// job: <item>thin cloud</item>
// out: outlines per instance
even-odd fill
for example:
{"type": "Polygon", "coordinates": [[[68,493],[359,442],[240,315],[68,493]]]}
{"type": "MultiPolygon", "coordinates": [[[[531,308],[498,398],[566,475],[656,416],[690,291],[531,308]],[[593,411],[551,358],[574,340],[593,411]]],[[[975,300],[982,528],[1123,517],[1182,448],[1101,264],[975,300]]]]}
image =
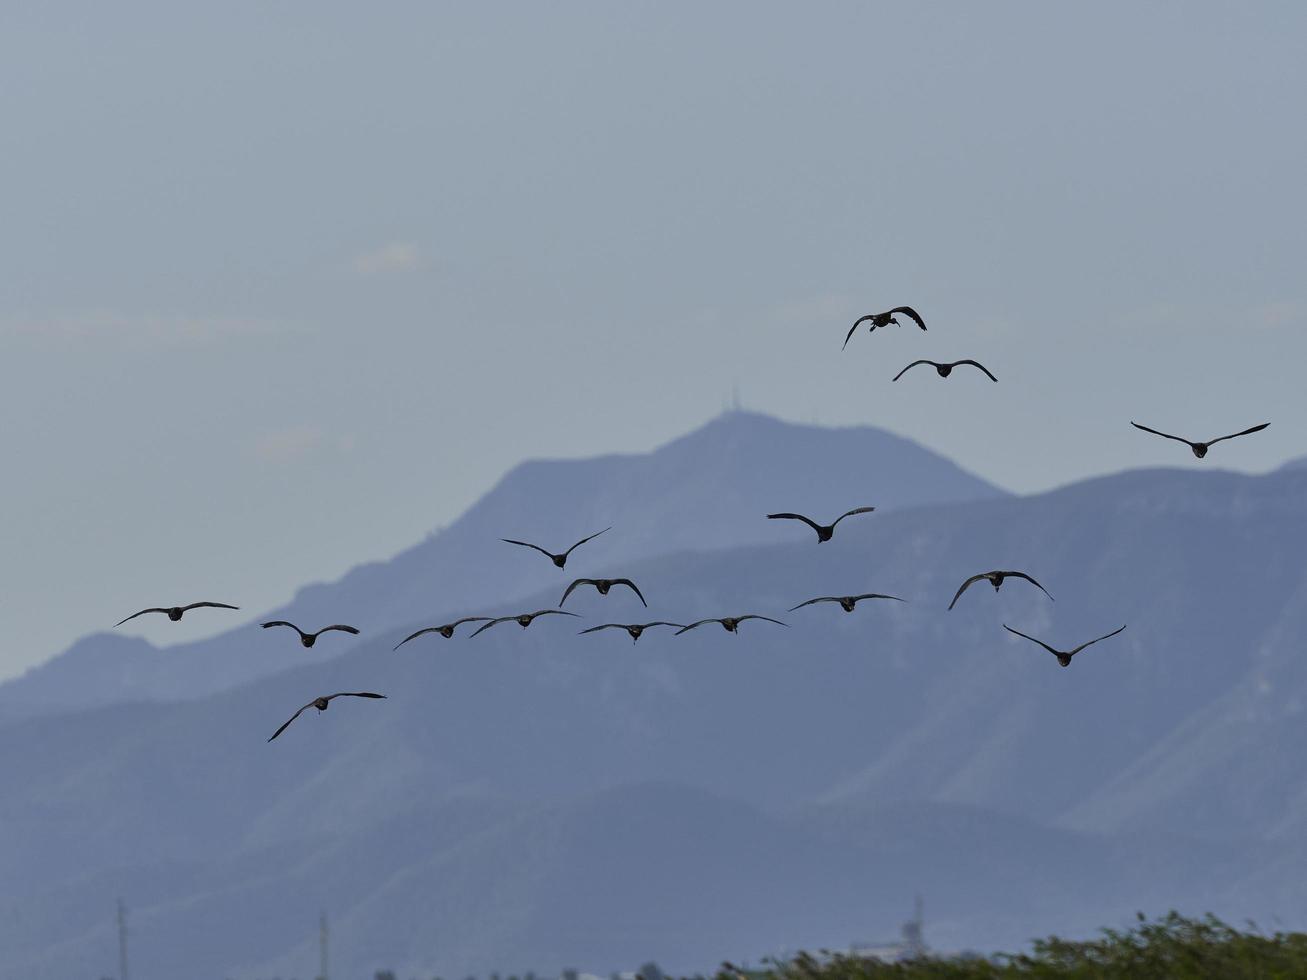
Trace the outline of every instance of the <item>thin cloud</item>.
{"type": "Polygon", "coordinates": [[[1257,325],[1267,328],[1274,329],[1297,325],[1301,323],[1304,318],[1305,309],[1302,305],[1287,301],[1280,301],[1266,304],[1253,310],[1253,317],[1257,325]]]}
{"type": "Polygon", "coordinates": [[[254,439],[252,446],[254,454],[263,461],[276,464],[295,463],[324,452],[349,453],[355,448],[357,440],[353,434],[333,435],[320,426],[308,424],[288,426],[263,432],[254,439]]]}
{"type": "Polygon", "coordinates": [[[21,316],[0,320],[0,332],[12,336],[39,340],[93,342],[103,340],[186,346],[211,343],[230,337],[246,337],[285,332],[290,328],[281,321],[263,318],[193,315],[128,314],[106,311],[91,311],[37,316],[21,316]]]}
{"type": "Polygon", "coordinates": [[[392,242],[372,251],[360,254],[353,259],[352,266],[356,274],[370,276],[411,271],[420,265],[422,256],[416,245],[408,242],[392,242]]]}

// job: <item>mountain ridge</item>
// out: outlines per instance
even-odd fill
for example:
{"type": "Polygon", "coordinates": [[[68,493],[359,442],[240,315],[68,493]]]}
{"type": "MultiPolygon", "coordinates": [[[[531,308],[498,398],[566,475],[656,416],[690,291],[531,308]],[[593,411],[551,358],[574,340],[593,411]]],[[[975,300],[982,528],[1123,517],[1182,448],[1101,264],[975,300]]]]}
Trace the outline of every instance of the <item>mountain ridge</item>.
{"type": "Polygon", "coordinates": [[[729,412],[647,453],[606,455],[578,460],[528,460],[510,469],[486,494],[450,525],[386,560],[363,562],[335,581],[305,584],[288,602],[213,638],[161,647],[130,634],[98,633],[79,639],[63,653],[0,686],[0,721],[124,700],[176,700],[224,690],[295,663],[313,664],[353,646],[338,637],[311,652],[249,631],[261,619],[286,619],[308,623],[349,621],[371,632],[436,614],[433,606],[451,615],[533,593],[544,572],[553,571],[544,558],[500,543],[500,536],[534,540],[557,550],[616,521],[620,527],[577,550],[567,569],[611,570],[614,565],[695,547],[702,550],[785,539],[786,532],[761,519],[770,510],[794,506],[839,512],[860,483],[880,483],[865,492],[882,512],[923,503],[1002,496],[1006,493],[907,439],[870,426],[828,428],[798,425],[758,413],[729,412]]]}

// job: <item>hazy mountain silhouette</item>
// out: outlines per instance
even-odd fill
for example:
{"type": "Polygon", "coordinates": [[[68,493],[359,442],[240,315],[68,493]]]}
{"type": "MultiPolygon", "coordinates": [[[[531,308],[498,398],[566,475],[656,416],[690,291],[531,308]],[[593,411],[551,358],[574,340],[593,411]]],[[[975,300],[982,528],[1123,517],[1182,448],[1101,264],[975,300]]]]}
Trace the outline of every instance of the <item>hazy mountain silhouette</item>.
{"type": "Polygon", "coordinates": [[[576,551],[567,572],[605,574],[632,561],[689,548],[705,549],[798,539],[792,528],[778,528],[763,517],[779,507],[804,506],[820,513],[847,510],[849,497],[872,502],[881,512],[914,505],[992,498],[1004,493],[911,441],[871,427],[833,429],[787,423],[761,414],[728,412],[694,432],[647,454],[522,463],[453,524],[387,561],[360,565],[335,583],[308,585],[287,605],[258,616],[217,637],[162,649],[108,632],[85,638],[54,659],[0,686],[0,719],[22,717],[47,709],[93,706],[127,700],[193,697],[230,687],[298,663],[319,663],[355,642],[339,636],[330,647],[305,651],[279,637],[251,635],[248,623],[270,618],[327,624],[346,614],[366,633],[427,617],[434,623],[468,610],[505,610],[514,600],[557,579],[559,594],[569,580],[542,556],[502,544],[500,537],[520,537],[561,549],[585,535],[612,524],[616,529],[576,551]]]}
{"type": "MultiPolygon", "coordinates": [[[[1096,479],[1028,498],[1002,497],[877,514],[855,533],[818,547],[802,527],[782,543],[670,553],[622,565],[650,596],[650,615],[681,620],[748,610],[772,615],[811,595],[878,589],[908,598],[847,613],[819,606],[784,615],[792,629],[699,630],[681,637],[575,636],[582,626],[641,608],[635,597],[578,595],[575,611],[584,615],[391,653],[413,621],[375,631],[346,653],[184,703],[122,704],[11,723],[4,728],[0,852],[0,977],[81,976],[111,960],[111,899],[121,890],[134,903],[142,980],[181,974],[184,950],[229,976],[308,975],[318,907],[332,911],[344,960],[356,973],[375,966],[434,972],[628,968],[653,956],[669,967],[707,969],[723,956],[755,957],[786,945],[835,945],[892,931],[914,891],[926,891],[941,944],[1003,946],[1052,929],[1081,931],[1169,905],[1295,926],[1307,787],[1295,750],[1307,737],[1307,667],[1299,653],[1307,614],[1307,471],[1244,477],[1220,471],[1149,470],[1096,479]],[[1060,669],[1049,655],[1001,630],[1003,621],[1055,642],[1076,642],[1128,622],[1129,630],[1060,669]],[[391,699],[307,714],[269,748],[266,735],[315,692],[378,689],[391,699]],[[944,610],[963,577],[990,567],[1026,568],[1053,591],[972,588],[951,613],[944,610]]],[[[555,570],[543,560],[524,609],[556,600],[555,570]]]]}
{"type": "Polygon", "coordinates": [[[1030,920],[1076,930],[1089,913],[1110,922],[1126,900],[1173,906],[1208,888],[1202,874],[1231,868],[1257,850],[1209,846],[1201,869],[1185,859],[1194,843],[1174,837],[1107,837],[1057,830],[980,809],[941,804],[900,805],[873,809],[823,808],[783,817],[677,784],[645,782],[537,807],[468,799],[410,812],[363,830],[305,837],[252,852],[230,863],[162,864],[81,879],[74,895],[41,895],[23,910],[28,921],[61,917],[70,938],[51,947],[17,935],[0,976],[92,976],[113,946],[112,923],[105,911],[124,888],[135,897],[133,973],[146,979],[183,975],[199,961],[233,977],[304,976],[317,961],[317,904],[331,910],[334,973],[360,977],[386,966],[405,976],[558,970],[568,965],[594,970],[631,968],[652,957],[675,972],[709,969],[722,958],[752,959],[793,946],[843,948],[852,939],[892,939],[914,892],[930,895],[930,939],[950,949],[981,937],[1011,948],[1029,939],[1030,920]],[[1088,865],[1098,873],[1067,889],[1088,865]]]}

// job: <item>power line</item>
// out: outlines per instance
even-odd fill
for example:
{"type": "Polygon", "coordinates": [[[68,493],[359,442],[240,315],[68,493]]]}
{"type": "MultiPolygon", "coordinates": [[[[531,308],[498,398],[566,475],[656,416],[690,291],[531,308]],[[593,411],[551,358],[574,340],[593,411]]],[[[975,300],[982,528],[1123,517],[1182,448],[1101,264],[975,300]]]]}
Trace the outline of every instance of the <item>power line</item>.
{"type": "Polygon", "coordinates": [[[326,914],[323,911],[320,916],[320,970],[318,980],[328,980],[328,926],[326,914]]]}
{"type": "Polygon", "coordinates": [[[126,912],[125,905],[121,897],[117,901],[117,922],[119,945],[119,980],[129,980],[128,959],[128,936],[126,912]]]}

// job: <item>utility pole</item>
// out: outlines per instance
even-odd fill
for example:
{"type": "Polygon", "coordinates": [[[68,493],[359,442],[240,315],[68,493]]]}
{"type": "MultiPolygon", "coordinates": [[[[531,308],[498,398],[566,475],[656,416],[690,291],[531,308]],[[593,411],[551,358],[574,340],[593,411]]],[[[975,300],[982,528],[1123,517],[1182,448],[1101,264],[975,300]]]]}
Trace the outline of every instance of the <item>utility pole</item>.
{"type": "Polygon", "coordinates": [[[320,917],[320,971],[318,980],[328,980],[328,925],[325,910],[320,917]]]}
{"type": "Polygon", "coordinates": [[[127,932],[126,909],[123,901],[120,897],[117,902],[117,924],[119,944],[119,980],[129,980],[127,942],[127,932]]]}

